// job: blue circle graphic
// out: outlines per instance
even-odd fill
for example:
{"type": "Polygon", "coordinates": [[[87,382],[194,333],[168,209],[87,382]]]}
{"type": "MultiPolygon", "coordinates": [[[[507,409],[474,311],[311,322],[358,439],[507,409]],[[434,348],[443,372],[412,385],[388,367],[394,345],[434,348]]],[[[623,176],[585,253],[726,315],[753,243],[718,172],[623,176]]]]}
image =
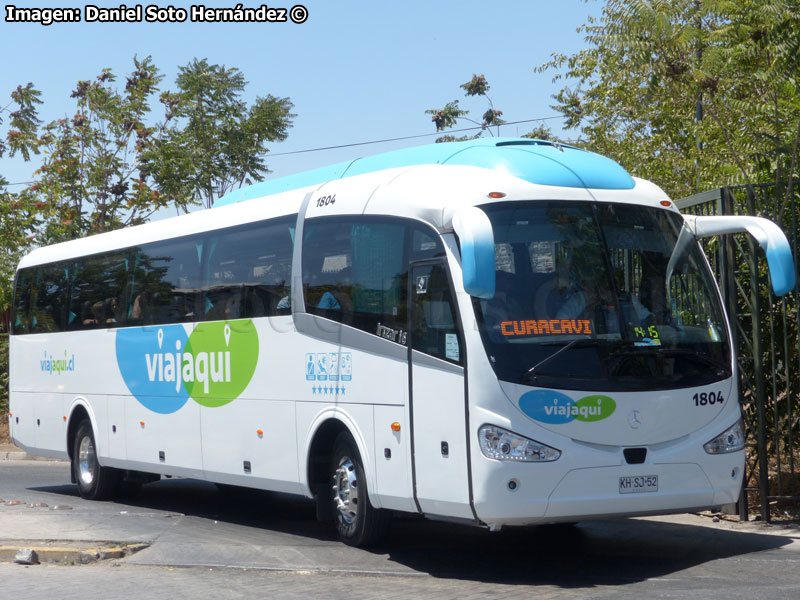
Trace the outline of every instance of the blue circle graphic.
{"type": "Polygon", "coordinates": [[[168,325],[166,326],[141,327],[118,329],[116,333],[116,357],[121,374],[128,388],[141,404],[153,412],[167,414],[176,412],[188,401],[189,395],[183,384],[181,373],[183,352],[189,339],[183,325],[168,325]]]}
{"type": "Polygon", "coordinates": [[[521,396],[519,403],[520,409],[529,417],[542,423],[555,424],[563,424],[573,421],[572,407],[574,402],[568,395],[552,390],[541,389],[528,392],[521,396]]]}

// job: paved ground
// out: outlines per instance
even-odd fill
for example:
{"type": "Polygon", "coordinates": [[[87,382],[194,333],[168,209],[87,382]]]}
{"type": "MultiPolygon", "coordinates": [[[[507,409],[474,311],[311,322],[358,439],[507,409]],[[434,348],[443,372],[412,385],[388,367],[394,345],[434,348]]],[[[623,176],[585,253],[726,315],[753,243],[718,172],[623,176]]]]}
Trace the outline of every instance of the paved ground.
{"type": "Polygon", "coordinates": [[[800,583],[800,529],[721,522],[694,515],[586,522],[574,527],[524,528],[493,534],[480,530],[417,520],[398,520],[386,545],[370,551],[352,549],[336,541],[328,524],[315,522],[313,505],[294,498],[270,494],[222,494],[209,484],[184,480],[165,480],[145,487],[143,494],[132,501],[96,503],[81,500],[70,483],[67,463],[0,461],[0,544],[23,540],[56,540],[63,542],[148,542],[149,548],[123,559],[82,566],[0,564],[3,597],[23,597],[27,599],[80,598],[100,589],[104,598],[127,598],[131,596],[229,598],[274,596],[290,598],[409,598],[431,593],[444,598],[500,597],[575,598],[696,596],[703,598],[796,598],[800,583]]]}

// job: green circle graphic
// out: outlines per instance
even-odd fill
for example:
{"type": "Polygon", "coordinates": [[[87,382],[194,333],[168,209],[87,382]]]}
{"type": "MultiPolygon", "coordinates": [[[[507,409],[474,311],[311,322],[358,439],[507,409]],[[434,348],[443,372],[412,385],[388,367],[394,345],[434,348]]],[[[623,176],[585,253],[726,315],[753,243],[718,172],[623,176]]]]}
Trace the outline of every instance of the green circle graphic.
{"type": "Polygon", "coordinates": [[[572,413],[576,421],[591,422],[602,420],[613,414],[616,408],[616,402],[611,398],[604,395],[592,395],[579,399],[572,408],[572,413]]]}
{"type": "Polygon", "coordinates": [[[237,398],[248,386],[255,371],[258,360],[259,344],[257,332],[251,319],[226,322],[199,323],[189,337],[184,354],[182,369],[184,385],[190,397],[202,406],[211,407],[223,406],[237,398]],[[193,364],[188,365],[189,359],[187,355],[191,355],[193,364]]]}

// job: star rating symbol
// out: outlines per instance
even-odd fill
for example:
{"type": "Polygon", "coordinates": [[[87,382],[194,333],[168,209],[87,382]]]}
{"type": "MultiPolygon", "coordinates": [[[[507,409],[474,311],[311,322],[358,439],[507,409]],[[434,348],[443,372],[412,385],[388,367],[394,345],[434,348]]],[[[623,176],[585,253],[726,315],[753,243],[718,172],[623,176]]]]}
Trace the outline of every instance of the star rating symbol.
{"type": "Polygon", "coordinates": [[[312,385],[312,394],[317,395],[335,395],[333,394],[341,395],[345,395],[347,389],[343,386],[324,386],[312,385]]]}

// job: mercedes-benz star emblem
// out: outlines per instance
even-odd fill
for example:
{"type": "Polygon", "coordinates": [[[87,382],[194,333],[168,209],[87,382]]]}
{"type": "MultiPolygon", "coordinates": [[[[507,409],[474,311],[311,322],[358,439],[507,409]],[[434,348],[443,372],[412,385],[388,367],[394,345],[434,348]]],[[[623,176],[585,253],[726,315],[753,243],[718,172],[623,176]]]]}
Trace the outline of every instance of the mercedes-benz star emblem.
{"type": "Polygon", "coordinates": [[[639,427],[642,422],[641,418],[641,414],[638,410],[634,410],[629,413],[628,422],[631,427],[635,429],[639,427]]]}

